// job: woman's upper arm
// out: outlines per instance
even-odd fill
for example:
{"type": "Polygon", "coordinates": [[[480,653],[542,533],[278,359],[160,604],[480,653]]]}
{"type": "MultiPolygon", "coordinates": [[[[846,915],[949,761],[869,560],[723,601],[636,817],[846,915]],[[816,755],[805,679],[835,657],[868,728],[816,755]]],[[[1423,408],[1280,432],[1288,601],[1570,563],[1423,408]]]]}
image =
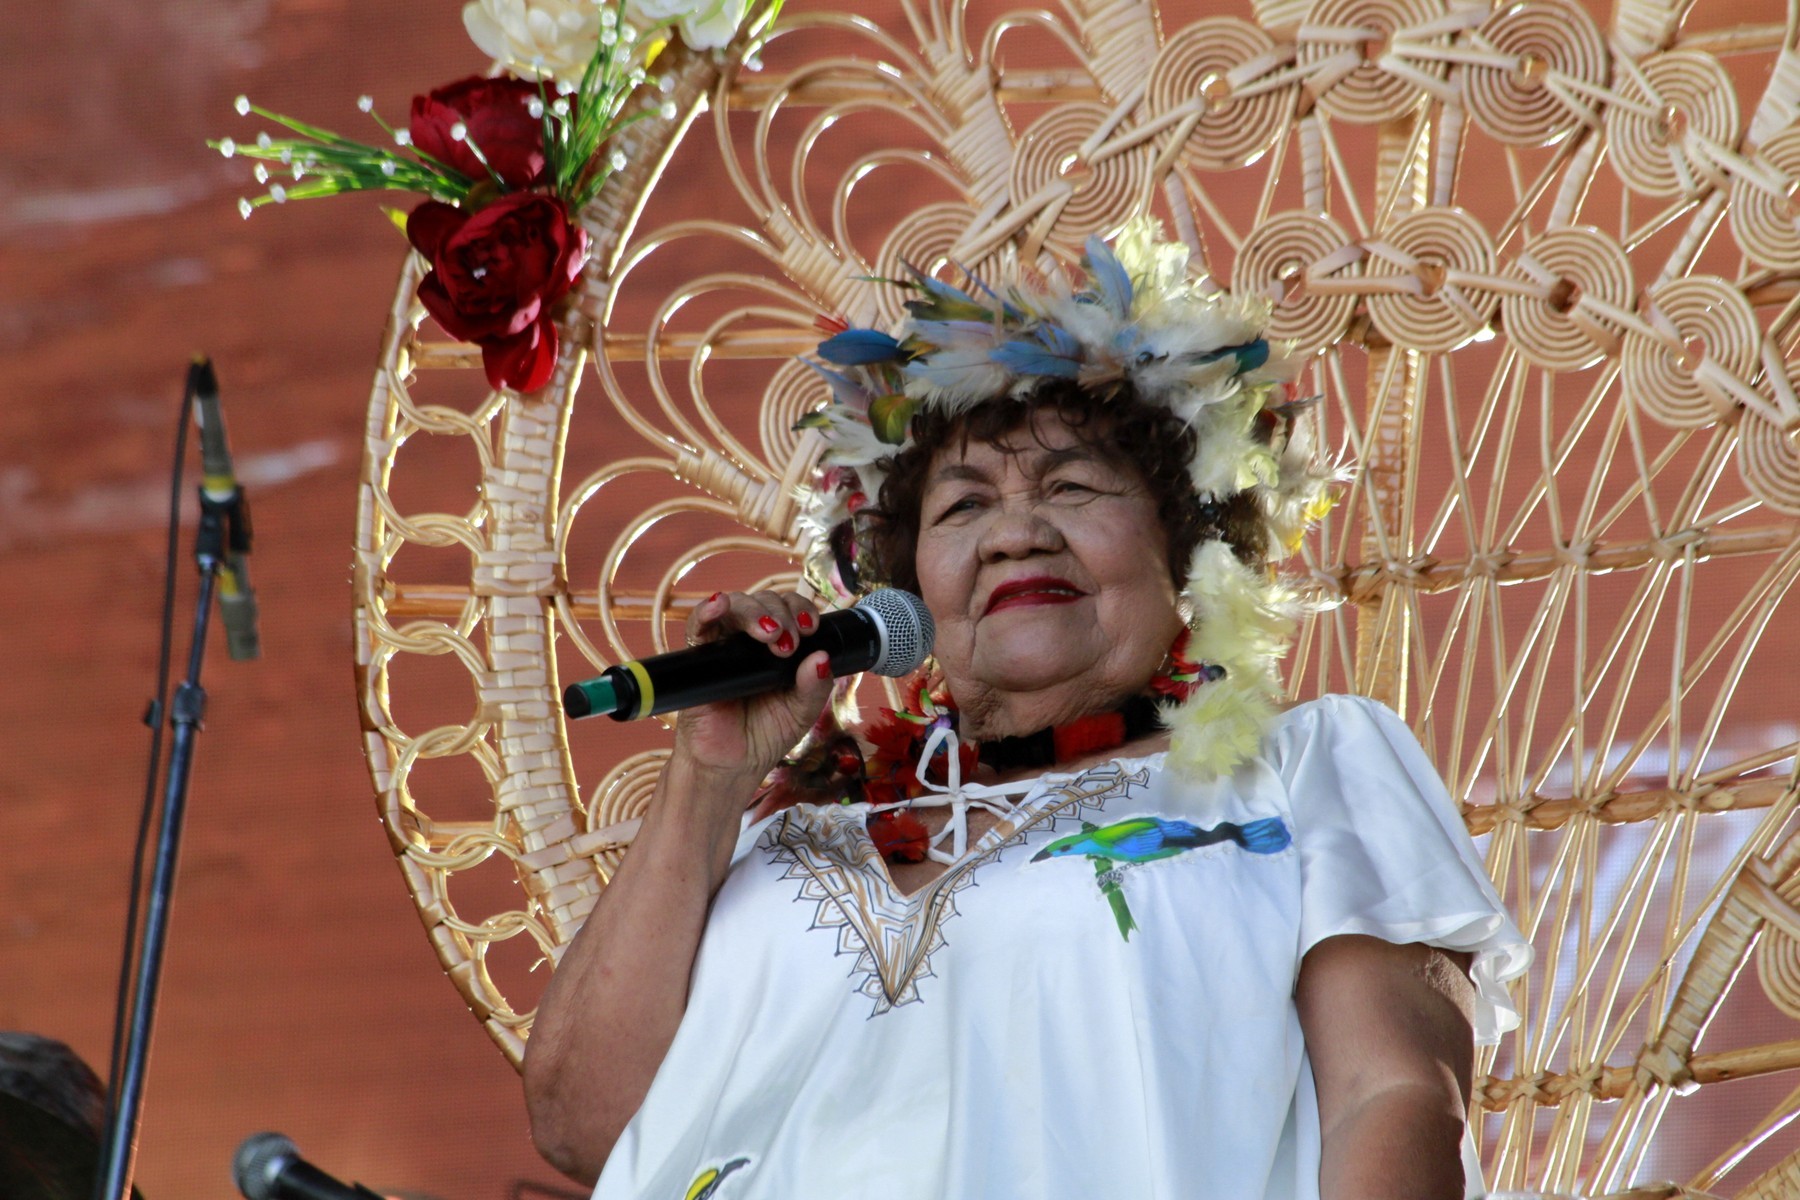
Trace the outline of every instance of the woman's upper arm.
{"type": "Polygon", "coordinates": [[[1460,1120],[1465,1116],[1473,1069],[1474,989],[1467,976],[1469,956],[1416,944],[1397,945],[1368,936],[1344,935],[1321,940],[1303,959],[1295,997],[1319,1096],[1321,1128],[1328,1140],[1333,1129],[1382,1096],[1402,1091],[1427,1104],[1441,1103],[1460,1120]]]}

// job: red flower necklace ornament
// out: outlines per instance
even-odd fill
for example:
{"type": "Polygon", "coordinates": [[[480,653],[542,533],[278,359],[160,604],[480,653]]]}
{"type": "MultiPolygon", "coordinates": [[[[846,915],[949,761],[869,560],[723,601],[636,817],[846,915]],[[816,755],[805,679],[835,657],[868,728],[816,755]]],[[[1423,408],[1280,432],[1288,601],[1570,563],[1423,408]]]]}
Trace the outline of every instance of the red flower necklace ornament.
{"type": "Polygon", "coordinates": [[[912,812],[906,809],[893,809],[871,814],[867,821],[867,831],[877,850],[888,863],[915,863],[923,861],[927,856],[930,844],[930,833],[924,823],[912,812]]]}
{"type": "Polygon", "coordinates": [[[1191,637],[1191,630],[1184,628],[1173,643],[1164,666],[1151,681],[1150,688],[1155,695],[1165,697],[1178,703],[1185,701],[1201,686],[1224,676],[1223,669],[1215,665],[1203,664],[1186,657],[1191,637]]]}

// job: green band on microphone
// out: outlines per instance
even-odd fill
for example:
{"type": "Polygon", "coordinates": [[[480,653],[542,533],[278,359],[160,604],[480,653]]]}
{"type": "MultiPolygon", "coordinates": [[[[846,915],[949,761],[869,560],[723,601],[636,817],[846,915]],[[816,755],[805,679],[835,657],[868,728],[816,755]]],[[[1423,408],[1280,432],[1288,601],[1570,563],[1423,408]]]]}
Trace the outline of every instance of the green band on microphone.
{"type": "Polygon", "coordinates": [[[599,713],[612,714],[617,706],[617,696],[612,679],[605,675],[571,685],[564,691],[563,702],[565,711],[570,718],[577,718],[599,713]]]}

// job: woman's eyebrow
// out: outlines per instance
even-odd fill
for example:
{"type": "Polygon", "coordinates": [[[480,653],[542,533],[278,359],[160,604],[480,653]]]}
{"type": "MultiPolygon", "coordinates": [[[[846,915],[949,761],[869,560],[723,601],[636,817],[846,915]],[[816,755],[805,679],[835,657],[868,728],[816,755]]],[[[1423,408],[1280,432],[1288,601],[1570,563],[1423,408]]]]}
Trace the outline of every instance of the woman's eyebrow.
{"type": "MultiPolygon", "coordinates": [[[[1028,456],[1031,472],[1041,475],[1071,462],[1094,463],[1107,463],[1107,459],[1093,447],[1085,445],[1073,445],[1028,456]]],[[[992,483],[992,473],[983,467],[965,462],[949,462],[940,467],[932,474],[928,486],[957,482],[992,483]]]]}
{"type": "Polygon", "coordinates": [[[1074,445],[1058,449],[1046,451],[1035,464],[1040,471],[1047,472],[1063,465],[1073,462],[1096,462],[1103,463],[1107,461],[1094,447],[1083,445],[1074,445]]]}
{"type": "Polygon", "coordinates": [[[953,482],[989,482],[991,476],[981,468],[962,462],[945,463],[934,473],[930,481],[931,485],[953,482]]]}

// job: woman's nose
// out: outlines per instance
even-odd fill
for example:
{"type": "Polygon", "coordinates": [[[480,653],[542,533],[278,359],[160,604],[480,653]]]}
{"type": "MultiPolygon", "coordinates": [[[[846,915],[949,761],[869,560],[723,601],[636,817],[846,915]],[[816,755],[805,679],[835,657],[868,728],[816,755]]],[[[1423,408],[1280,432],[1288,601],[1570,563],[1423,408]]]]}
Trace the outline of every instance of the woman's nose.
{"type": "Polygon", "coordinates": [[[1055,553],[1063,547],[1063,538],[1056,526],[1041,515],[1035,505],[1024,503],[1003,504],[996,509],[982,538],[979,549],[982,558],[989,561],[1024,557],[1037,553],[1055,553]]]}

